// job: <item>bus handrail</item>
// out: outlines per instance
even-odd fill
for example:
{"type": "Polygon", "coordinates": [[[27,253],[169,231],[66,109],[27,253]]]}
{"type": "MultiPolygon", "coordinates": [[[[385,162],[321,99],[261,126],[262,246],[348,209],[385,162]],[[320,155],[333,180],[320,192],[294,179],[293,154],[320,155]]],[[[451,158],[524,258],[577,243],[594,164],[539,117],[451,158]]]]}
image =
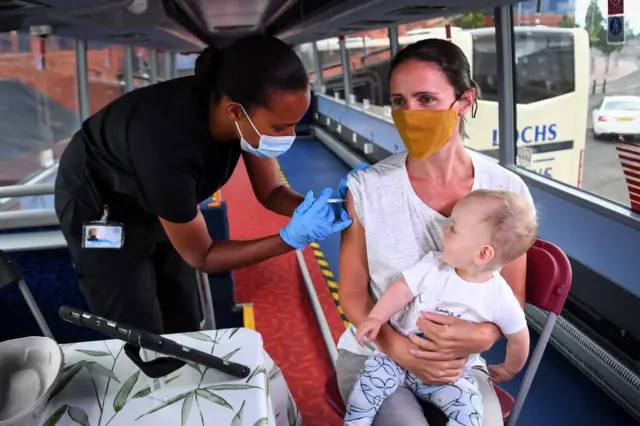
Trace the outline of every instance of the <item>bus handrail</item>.
{"type": "Polygon", "coordinates": [[[389,48],[383,48],[381,49],[375,50],[363,55],[359,58],[362,65],[364,65],[366,60],[367,59],[372,56],[377,54],[392,50],[389,48]]]}
{"type": "Polygon", "coordinates": [[[312,309],[316,317],[317,324],[319,328],[329,356],[333,369],[336,370],[336,363],[338,356],[338,349],[332,335],[330,327],[325,315],[307,266],[302,250],[296,250],[296,256],[299,268],[300,268],[305,286],[312,306],[312,309]]]}
{"type": "Polygon", "coordinates": [[[0,198],[11,197],[18,197],[35,196],[50,195],[54,194],[54,183],[39,183],[41,184],[23,185],[25,184],[6,186],[0,187],[0,198]]]}
{"type": "Polygon", "coordinates": [[[26,232],[6,234],[0,235],[0,249],[8,253],[13,252],[35,251],[57,249],[62,249],[67,247],[67,243],[61,231],[57,230],[49,230],[45,231],[26,232]]]}
{"type": "MultiPolygon", "coordinates": [[[[151,77],[147,74],[143,74],[133,73],[131,78],[135,79],[149,82],[151,81],[151,77]]],[[[124,81],[124,74],[122,73],[116,73],[116,78],[121,81],[124,81]]],[[[166,79],[157,77],[155,82],[162,82],[166,81],[166,79]]]]}
{"type": "Polygon", "coordinates": [[[54,209],[33,209],[29,210],[7,211],[0,212],[0,230],[27,228],[46,226],[52,226],[59,225],[59,220],[54,209]]]}

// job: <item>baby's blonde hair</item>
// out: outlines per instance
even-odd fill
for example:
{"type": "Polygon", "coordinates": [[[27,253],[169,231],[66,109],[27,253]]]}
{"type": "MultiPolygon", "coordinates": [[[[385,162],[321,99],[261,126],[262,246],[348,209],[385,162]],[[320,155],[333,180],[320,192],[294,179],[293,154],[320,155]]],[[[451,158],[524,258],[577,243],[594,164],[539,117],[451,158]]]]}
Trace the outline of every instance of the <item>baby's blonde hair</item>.
{"type": "Polygon", "coordinates": [[[488,223],[491,228],[491,244],[494,248],[496,262],[501,265],[505,265],[526,253],[536,240],[538,223],[535,207],[526,199],[514,192],[481,189],[470,192],[463,200],[483,200],[486,208],[480,209],[482,216],[481,221],[488,223]]]}

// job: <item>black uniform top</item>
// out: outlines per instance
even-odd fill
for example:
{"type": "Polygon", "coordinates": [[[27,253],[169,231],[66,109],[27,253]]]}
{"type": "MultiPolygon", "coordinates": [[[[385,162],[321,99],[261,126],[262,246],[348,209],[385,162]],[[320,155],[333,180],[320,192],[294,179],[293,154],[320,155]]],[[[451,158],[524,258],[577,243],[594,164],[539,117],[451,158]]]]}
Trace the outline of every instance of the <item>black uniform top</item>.
{"type": "MultiPolygon", "coordinates": [[[[197,204],[212,194],[228,181],[234,170],[241,152],[239,140],[220,142],[212,139],[208,123],[210,94],[196,83],[195,77],[191,76],[172,80],[132,91],[120,97],[86,120],[66,148],[60,161],[56,186],[56,209],[59,215],[72,198],[101,211],[99,206],[108,205],[111,219],[148,229],[146,225],[158,223],[157,216],[175,223],[187,223],[197,216],[197,204]]],[[[82,220],[100,220],[96,217],[82,220]]]]}

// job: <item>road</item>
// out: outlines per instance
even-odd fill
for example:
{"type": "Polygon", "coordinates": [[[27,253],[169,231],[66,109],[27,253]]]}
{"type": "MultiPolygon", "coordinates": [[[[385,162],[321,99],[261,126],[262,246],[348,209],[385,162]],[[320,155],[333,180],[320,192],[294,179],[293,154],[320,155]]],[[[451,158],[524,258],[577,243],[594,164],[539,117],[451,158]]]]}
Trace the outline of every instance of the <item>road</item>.
{"type": "Polygon", "coordinates": [[[627,206],[630,206],[628,190],[622,169],[613,142],[608,140],[595,140],[592,131],[592,111],[602,100],[604,96],[625,95],[631,95],[640,96],[640,70],[614,81],[608,83],[606,93],[593,95],[589,98],[588,123],[586,145],[583,160],[583,170],[582,189],[627,206]]]}
{"type": "Polygon", "coordinates": [[[613,142],[604,140],[594,140],[590,129],[587,134],[586,145],[583,158],[583,174],[581,188],[595,194],[629,207],[630,205],[628,190],[620,162],[613,142]]]}

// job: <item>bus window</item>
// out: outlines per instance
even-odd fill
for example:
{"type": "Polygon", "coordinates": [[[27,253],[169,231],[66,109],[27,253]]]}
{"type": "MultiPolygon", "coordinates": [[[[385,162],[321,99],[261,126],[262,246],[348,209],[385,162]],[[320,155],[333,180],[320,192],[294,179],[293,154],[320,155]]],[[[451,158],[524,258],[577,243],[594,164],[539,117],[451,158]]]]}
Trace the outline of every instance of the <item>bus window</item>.
{"type": "MultiPolygon", "coordinates": [[[[0,33],[0,57],[2,76],[0,80],[0,170],[0,186],[23,184],[52,166],[62,153],[69,139],[80,125],[77,89],[77,72],[74,40],[54,35],[47,37],[45,52],[41,54],[41,39],[30,36],[28,32],[0,33]]],[[[0,203],[0,211],[18,208],[34,208],[22,198],[19,205],[16,199],[2,199],[0,203]]]]}
{"type": "MultiPolygon", "coordinates": [[[[517,31],[515,37],[516,87],[516,103],[521,104],[528,104],[570,93],[575,90],[574,49],[573,34],[551,31],[543,31],[521,32],[517,31]]],[[[493,33],[474,36],[473,51],[473,70],[474,78],[481,88],[483,100],[497,101],[497,59],[495,49],[495,37],[493,33]]]]}

